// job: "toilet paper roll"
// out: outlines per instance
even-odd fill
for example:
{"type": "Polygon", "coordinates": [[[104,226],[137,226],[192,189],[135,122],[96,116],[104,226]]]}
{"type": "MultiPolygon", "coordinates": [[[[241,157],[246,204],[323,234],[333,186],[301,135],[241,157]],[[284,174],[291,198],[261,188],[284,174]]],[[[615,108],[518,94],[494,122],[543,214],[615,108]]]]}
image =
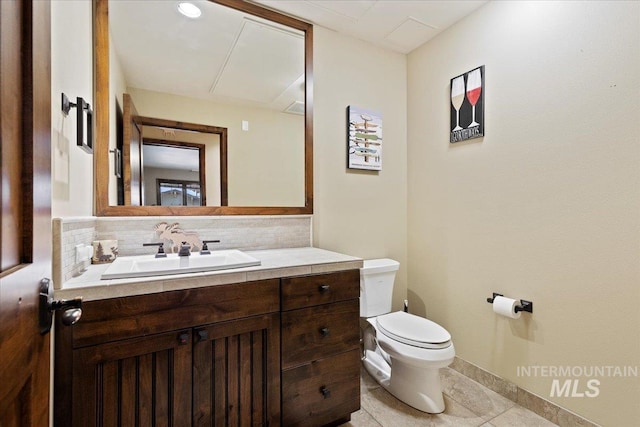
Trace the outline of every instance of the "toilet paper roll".
{"type": "Polygon", "coordinates": [[[521,312],[515,312],[515,307],[520,304],[520,301],[513,299],[500,296],[495,296],[493,303],[493,311],[498,314],[507,317],[514,319],[517,319],[521,317],[521,312]]]}

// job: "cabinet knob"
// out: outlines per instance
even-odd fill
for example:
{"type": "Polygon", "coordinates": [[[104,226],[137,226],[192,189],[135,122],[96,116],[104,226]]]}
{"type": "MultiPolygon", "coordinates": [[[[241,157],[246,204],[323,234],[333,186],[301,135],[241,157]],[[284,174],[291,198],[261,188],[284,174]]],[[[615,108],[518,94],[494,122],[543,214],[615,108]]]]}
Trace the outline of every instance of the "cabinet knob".
{"type": "Polygon", "coordinates": [[[320,392],[322,395],[324,399],[325,399],[329,398],[331,393],[329,389],[325,386],[324,385],[320,387],[320,392]]]}
{"type": "Polygon", "coordinates": [[[325,337],[329,335],[330,331],[328,327],[321,327],[319,331],[322,336],[325,337]]]}
{"type": "Polygon", "coordinates": [[[184,345],[188,344],[189,340],[189,333],[185,332],[181,332],[178,337],[179,345],[184,345]]]}
{"type": "Polygon", "coordinates": [[[197,335],[198,339],[200,342],[207,341],[208,339],[208,331],[203,329],[197,331],[197,335]]]}
{"type": "Polygon", "coordinates": [[[330,289],[330,285],[324,284],[322,285],[320,285],[319,288],[318,287],[320,293],[325,293],[329,291],[330,289]]]}

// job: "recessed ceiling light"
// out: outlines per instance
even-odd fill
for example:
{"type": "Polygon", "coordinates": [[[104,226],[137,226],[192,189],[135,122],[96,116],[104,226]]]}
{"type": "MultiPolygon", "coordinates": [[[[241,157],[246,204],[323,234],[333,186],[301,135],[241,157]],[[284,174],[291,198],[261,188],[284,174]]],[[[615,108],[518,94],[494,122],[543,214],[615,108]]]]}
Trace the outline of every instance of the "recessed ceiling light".
{"type": "Polygon", "coordinates": [[[185,16],[193,19],[197,18],[201,16],[201,10],[195,5],[191,3],[187,2],[180,2],[177,7],[179,12],[185,16]]]}

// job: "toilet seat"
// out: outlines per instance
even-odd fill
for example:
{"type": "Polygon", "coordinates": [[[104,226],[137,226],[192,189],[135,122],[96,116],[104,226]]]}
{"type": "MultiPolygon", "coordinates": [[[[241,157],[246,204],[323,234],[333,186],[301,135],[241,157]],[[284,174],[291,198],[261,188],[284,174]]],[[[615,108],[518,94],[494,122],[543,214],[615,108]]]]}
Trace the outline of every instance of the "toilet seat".
{"type": "Polygon", "coordinates": [[[380,332],[392,339],[401,343],[412,346],[427,349],[442,349],[451,346],[451,335],[441,326],[436,323],[424,318],[400,311],[378,316],[376,319],[376,323],[380,332]]]}

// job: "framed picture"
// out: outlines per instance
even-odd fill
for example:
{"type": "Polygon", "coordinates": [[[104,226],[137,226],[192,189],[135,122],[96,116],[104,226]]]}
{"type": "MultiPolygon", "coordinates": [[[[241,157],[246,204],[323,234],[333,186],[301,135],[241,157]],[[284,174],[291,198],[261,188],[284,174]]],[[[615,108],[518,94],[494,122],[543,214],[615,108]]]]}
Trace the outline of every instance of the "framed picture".
{"type": "Polygon", "coordinates": [[[353,106],[347,106],[347,119],[348,123],[347,134],[347,142],[348,152],[347,156],[348,164],[348,168],[352,169],[375,170],[381,170],[382,162],[382,117],[381,113],[353,106]]]}
{"type": "Polygon", "coordinates": [[[468,140],[484,136],[484,122],[485,68],[484,65],[451,79],[450,92],[451,96],[450,113],[450,143],[468,140]]]}

